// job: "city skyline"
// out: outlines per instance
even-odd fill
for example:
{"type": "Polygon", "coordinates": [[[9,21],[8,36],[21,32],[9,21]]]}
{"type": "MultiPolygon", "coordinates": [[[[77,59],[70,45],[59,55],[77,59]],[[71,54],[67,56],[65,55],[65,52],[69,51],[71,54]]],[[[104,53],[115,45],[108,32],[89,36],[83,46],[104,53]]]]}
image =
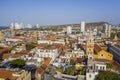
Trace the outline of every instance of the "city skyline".
{"type": "Polygon", "coordinates": [[[45,1],[39,0],[18,0],[0,0],[0,26],[9,26],[12,22],[15,23],[15,22],[27,24],[29,23],[35,25],[35,24],[44,25],[56,25],[63,24],[80,23],[81,21],[90,22],[94,22],[105,21],[110,23],[114,25],[116,25],[120,24],[120,16],[119,18],[120,10],[119,12],[120,4],[119,6],[120,1],[116,0],[93,0],[89,1],[87,0],[56,0],[43,0],[45,1]]]}

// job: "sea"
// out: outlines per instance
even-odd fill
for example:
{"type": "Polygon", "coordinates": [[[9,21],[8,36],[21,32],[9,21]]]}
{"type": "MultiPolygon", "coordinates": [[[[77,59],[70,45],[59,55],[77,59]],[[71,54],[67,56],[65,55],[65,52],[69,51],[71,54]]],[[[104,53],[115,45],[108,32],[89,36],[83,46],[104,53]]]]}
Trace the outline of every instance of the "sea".
{"type": "Polygon", "coordinates": [[[8,26],[0,26],[0,30],[10,29],[9,28],[8,26]]]}

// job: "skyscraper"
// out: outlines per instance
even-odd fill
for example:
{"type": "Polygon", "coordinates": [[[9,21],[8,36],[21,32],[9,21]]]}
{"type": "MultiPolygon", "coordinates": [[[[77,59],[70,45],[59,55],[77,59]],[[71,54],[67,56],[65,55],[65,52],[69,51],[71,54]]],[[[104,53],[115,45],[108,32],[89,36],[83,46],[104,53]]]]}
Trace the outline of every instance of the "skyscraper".
{"type": "Polygon", "coordinates": [[[71,26],[67,26],[67,35],[71,34],[72,32],[72,27],[71,26]]]}
{"type": "Polygon", "coordinates": [[[105,23],[103,27],[103,31],[104,31],[106,37],[110,37],[111,29],[111,25],[106,23],[105,23]]]}
{"type": "Polygon", "coordinates": [[[80,25],[81,29],[81,32],[84,32],[85,30],[85,22],[81,22],[81,27],[80,25]]]}
{"type": "Polygon", "coordinates": [[[12,22],[10,26],[10,31],[12,32],[14,29],[14,24],[12,22]]]}

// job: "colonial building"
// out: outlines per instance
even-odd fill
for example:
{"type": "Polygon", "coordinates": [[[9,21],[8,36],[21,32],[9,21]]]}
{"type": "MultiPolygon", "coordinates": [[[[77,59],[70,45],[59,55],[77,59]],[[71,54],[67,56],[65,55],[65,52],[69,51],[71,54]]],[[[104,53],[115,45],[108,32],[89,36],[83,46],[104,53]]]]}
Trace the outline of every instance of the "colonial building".
{"type": "Polygon", "coordinates": [[[86,48],[87,62],[87,69],[86,76],[86,80],[95,80],[95,76],[99,73],[100,70],[105,71],[106,71],[106,63],[104,62],[99,62],[95,60],[95,59],[112,60],[112,55],[106,51],[102,50],[99,46],[96,46],[96,43],[94,46],[94,37],[93,37],[91,32],[90,32],[87,38],[86,48]]]}
{"type": "Polygon", "coordinates": [[[110,53],[102,49],[99,45],[95,44],[94,47],[95,47],[94,50],[94,58],[96,59],[100,59],[113,60],[113,55],[110,53]]]}
{"type": "Polygon", "coordinates": [[[58,58],[58,49],[54,48],[49,48],[45,47],[47,48],[41,48],[38,47],[34,48],[31,52],[31,53],[35,53],[36,56],[41,57],[48,57],[52,58],[52,62],[57,56],[58,58]]]}
{"type": "Polygon", "coordinates": [[[89,55],[92,54],[93,55],[95,59],[101,59],[112,60],[113,59],[113,55],[110,53],[102,49],[101,46],[97,45],[99,44],[94,44],[94,37],[93,37],[91,32],[90,32],[87,38],[86,47],[86,53],[87,57],[89,53],[89,55]]]}

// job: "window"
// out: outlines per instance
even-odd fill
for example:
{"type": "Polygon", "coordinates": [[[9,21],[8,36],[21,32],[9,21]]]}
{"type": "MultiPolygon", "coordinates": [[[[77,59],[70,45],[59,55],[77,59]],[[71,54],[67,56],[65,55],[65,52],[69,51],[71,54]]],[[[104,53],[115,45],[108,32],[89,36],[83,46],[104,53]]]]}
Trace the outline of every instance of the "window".
{"type": "Polygon", "coordinates": [[[103,66],[103,71],[105,69],[103,66]]]}
{"type": "Polygon", "coordinates": [[[92,60],[92,57],[88,58],[91,60],[92,60]]]}
{"type": "Polygon", "coordinates": [[[98,69],[98,66],[96,66],[96,69],[98,69]]]}
{"type": "Polygon", "coordinates": [[[90,41],[91,43],[91,38],[90,41]]]}
{"type": "Polygon", "coordinates": [[[92,66],[89,68],[92,69],[92,66]]]}
{"type": "Polygon", "coordinates": [[[102,67],[100,65],[100,70],[102,70],[102,67]]]}
{"type": "Polygon", "coordinates": [[[91,78],[91,74],[90,73],[89,78],[91,78]]]}
{"type": "Polygon", "coordinates": [[[103,54],[100,55],[103,56],[103,54]]]}

